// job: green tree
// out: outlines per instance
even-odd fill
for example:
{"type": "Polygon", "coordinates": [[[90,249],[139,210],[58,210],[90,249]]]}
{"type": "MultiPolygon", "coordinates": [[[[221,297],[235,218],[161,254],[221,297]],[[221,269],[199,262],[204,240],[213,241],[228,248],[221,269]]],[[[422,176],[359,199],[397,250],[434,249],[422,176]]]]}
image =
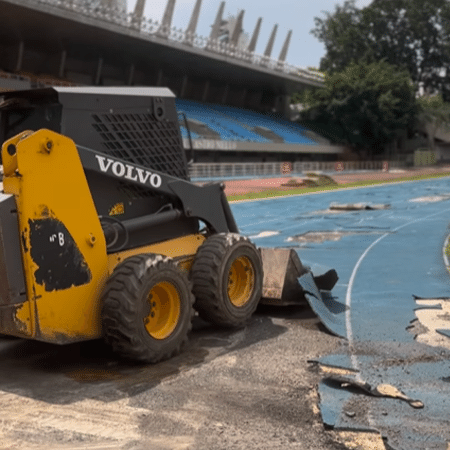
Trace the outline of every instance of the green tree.
{"type": "Polygon", "coordinates": [[[314,123],[319,130],[329,136],[333,136],[335,141],[350,145],[356,150],[367,149],[371,155],[378,155],[382,154],[387,144],[397,136],[399,130],[404,130],[413,124],[417,113],[417,103],[415,97],[414,90],[407,71],[400,71],[394,66],[383,61],[368,64],[362,63],[351,63],[343,71],[325,75],[324,88],[305,91],[302,97],[302,102],[305,108],[302,112],[301,120],[308,124],[314,123]]]}
{"type": "Polygon", "coordinates": [[[450,0],[375,0],[367,7],[359,10],[355,5],[355,0],[346,0],[342,6],[336,6],[334,13],[325,13],[325,18],[315,18],[315,27],[311,32],[325,45],[326,53],[320,64],[320,69],[331,73],[343,70],[349,63],[363,61],[367,63],[383,60],[409,71],[411,77],[417,88],[421,85],[430,92],[440,91],[446,101],[450,99],[450,0]]]}
{"type": "Polygon", "coordinates": [[[438,130],[444,130],[449,133],[450,129],[450,103],[444,102],[441,95],[436,95],[432,96],[423,96],[418,99],[419,107],[420,108],[419,113],[420,121],[427,134],[430,149],[435,152],[435,138],[438,130]]]}

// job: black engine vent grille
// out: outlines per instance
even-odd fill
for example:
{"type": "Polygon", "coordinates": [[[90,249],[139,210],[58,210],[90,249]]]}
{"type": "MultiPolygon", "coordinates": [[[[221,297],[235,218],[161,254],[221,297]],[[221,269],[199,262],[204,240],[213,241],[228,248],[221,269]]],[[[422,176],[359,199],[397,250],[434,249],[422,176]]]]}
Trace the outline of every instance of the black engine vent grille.
{"type": "Polygon", "coordinates": [[[188,174],[177,124],[166,120],[157,120],[152,113],[134,113],[132,114],[93,114],[93,126],[102,139],[102,145],[108,155],[158,171],[183,179],[188,179],[188,174]]]}

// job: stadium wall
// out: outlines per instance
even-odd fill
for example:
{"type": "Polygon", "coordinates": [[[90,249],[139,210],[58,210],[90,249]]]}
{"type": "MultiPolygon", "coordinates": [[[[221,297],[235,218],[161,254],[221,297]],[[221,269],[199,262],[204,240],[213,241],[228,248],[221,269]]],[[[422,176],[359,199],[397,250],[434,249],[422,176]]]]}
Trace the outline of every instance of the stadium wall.
{"type": "Polygon", "coordinates": [[[175,92],[177,97],[212,103],[219,103],[266,112],[288,113],[289,97],[296,91],[323,84],[319,74],[228,45],[224,45],[200,36],[187,36],[186,32],[170,28],[163,30],[157,22],[141,20],[138,24],[134,16],[99,8],[90,8],[88,2],[81,0],[62,1],[58,0],[0,0],[0,9],[2,13],[2,26],[0,30],[0,69],[11,73],[60,78],[70,82],[89,85],[125,85],[166,86],[175,92]]]}
{"type": "MultiPolygon", "coordinates": [[[[197,36],[188,36],[180,30],[164,29],[158,23],[142,20],[137,24],[135,16],[90,7],[86,0],[0,0],[3,21],[0,30],[0,90],[23,89],[56,85],[141,86],[168,86],[178,98],[210,104],[231,106],[263,113],[290,115],[289,100],[291,94],[308,87],[322,86],[321,76],[270,58],[228,46],[197,36]]],[[[345,150],[316,140],[315,145],[284,143],[241,142],[228,139],[194,139],[190,150],[194,160],[207,162],[276,161],[333,160],[345,150]]]]}

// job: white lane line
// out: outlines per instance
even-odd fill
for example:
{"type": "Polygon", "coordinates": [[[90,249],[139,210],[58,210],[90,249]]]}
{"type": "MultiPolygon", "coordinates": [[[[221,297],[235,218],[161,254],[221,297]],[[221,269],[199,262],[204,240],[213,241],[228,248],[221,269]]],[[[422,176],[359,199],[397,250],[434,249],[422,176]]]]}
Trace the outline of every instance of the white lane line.
{"type": "MultiPolygon", "coordinates": [[[[351,313],[350,308],[352,300],[352,292],[357,272],[360,266],[367,255],[377,244],[387,236],[400,230],[414,223],[426,220],[430,218],[444,213],[448,213],[450,209],[446,209],[430,215],[416,219],[410,221],[381,236],[370,245],[366,249],[358,260],[354,267],[350,277],[346,294],[346,313],[345,315],[347,336],[350,350],[352,351],[354,343],[351,319],[351,313]]],[[[355,354],[351,351],[351,360],[353,368],[359,375],[359,366],[357,358],[355,354]]]]}
{"type": "MultiPolygon", "coordinates": [[[[351,364],[356,373],[356,377],[357,381],[362,382],[364,381],[361,374],[357,356],[354,352],[354,344],[352,326],[351,327],[350,307],[352,299],[352,291],[356,275],[361,264],[370,251],[374,247],[387,236],[398,231],[399,230],[416,222],[428,219],[434,216],[450,211],[450,209],[449,209],[432,214],[431,215],[410,221],[396,228],[392,231],[381,236],[370,245],[367,248],[360,257],[355,265],[350,278],[346,294],[346,312],[345,316],[347,336],[349,345],[351,364]]],[[[371,427],[376,425],[372,412],[369,410],[367,414],[368,422],[371,427]]]]}
{"type": "MultiPolygon", "coordinates": [[[[350,317],[350,309],[352,298],[352,292],[355,279],[357,273],[360,266],[362,262],[373,247],[377,244],[383,239],[387,236],[391,234],[391,231],[381,236],[372,243],[364,252],[358,260],[353,270],[349,281],[348,286],[346,293],[346,311],[345,315],[347,336],[350,345],[350,349],[352,350],[353,342],[353,335],[350,317]]],[[[360,377],[359,372],[359,365],[355,355],[351,352],[351,357],[353,368],[358,371],[357,377],[360,377]]]]}

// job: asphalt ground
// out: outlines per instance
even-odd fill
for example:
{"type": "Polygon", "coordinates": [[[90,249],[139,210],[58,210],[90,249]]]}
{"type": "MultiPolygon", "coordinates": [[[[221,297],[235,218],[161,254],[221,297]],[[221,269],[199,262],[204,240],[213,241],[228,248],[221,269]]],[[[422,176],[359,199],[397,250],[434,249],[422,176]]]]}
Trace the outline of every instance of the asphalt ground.
{"type": "Polygon", "coordinates": [[[270,310],[259,311],[244,329],[230,331],[218,330],[197,319],[188,346],[182,354],[172,360],[149,366],[135,365],[116,359],[101,342],[89,342],[61,347],[36,342],[4,338],[0,342],[0,400],[2,407],[0,422],[0,449],[131,449],[135,450],[196,449],[340,449],[333,432],[325,431],[317,406],[317,385],[320,375],[307,361],[336,349],[340,340],[326,332],[312,312],[305,308],[292,308],[284,311],[270,310]]]}

